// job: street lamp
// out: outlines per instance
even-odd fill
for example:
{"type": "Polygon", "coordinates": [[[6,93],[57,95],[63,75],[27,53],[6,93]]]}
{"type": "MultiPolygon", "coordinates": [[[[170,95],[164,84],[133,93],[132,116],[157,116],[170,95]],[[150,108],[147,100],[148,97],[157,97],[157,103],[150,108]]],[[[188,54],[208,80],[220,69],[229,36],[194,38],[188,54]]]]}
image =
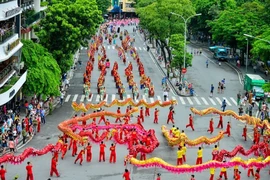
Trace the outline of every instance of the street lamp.
{"type": "Polygon", "coordinates": [[[187,30],[187,23],[189,19],[193,17],[202,15],[201,13],[193,15],[185,19],[182,15],[172,12],[170,13],[172,14],[182,18],[184,22],[184,29],[185,27],[184,34],[184,63],[183,67],[186,68],[186,40],[187,36],[186,38],[187,30]]]}
{"type": "Polygon", "coordinates": [[[248,38],[251,38],[260,40],[266,42],[270,44],[270,41],[256,37],[248,34],[244,34],[244,36],[248,37],[246,38],[247,42],[246,53],[247,57],[246,58],[246,72],[247,74],[247,70],[248,56],[248,48],[249,42],[248,38]]]}

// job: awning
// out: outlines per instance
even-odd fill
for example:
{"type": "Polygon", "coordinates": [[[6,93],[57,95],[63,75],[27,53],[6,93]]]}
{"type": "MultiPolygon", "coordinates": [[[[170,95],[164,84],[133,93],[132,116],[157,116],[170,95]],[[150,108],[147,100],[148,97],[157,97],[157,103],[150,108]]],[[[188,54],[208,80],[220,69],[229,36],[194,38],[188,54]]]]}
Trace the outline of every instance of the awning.
{"type": "Polygon", "coordinates": [[[114,13],[118,13],[122,12],[121,8],[117,5],[114,5],[113,9],[109,12],[114,13]]]}

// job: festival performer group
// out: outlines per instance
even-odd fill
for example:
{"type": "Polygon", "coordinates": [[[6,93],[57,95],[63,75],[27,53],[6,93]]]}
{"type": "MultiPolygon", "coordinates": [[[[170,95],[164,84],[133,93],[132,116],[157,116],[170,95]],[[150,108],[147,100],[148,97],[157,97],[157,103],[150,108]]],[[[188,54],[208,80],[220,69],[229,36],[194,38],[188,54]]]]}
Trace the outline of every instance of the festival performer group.
{"type": "MultiPolygon", "coordinates": [[[[176,106],[176,102],[172,100],[162,103],[160,102],[148,103],[142,100],[137,102],[140,97],[139,90],[143,90],[145,96],[150,97],[154,96],[154,86],[150,77],[146,75],[145,69],[136,50],[132,45],[133,40],[126,31],[117,30],[113,24],[117,24],[117,22],[111,22],[108,24],[102,25],[100,29],[100,34],[93,37],[89,46],[88,53],[89,59],[86,64],[86,68],[83,77],[85,97],[89,99],[92,95],[91,90],[91,78],[94,67],[95,57],[97,54],[97,67],[100,72],[97,83],[97,92],[100,96],[100,104],[80,104],[72,103],[72,106],[75,111],[84,111],[81,115],[76,114],[71,119],[61,122],[58,126],[59,130],[63,132],[55,146],[51,144],[41,150],[27,149],[18,158],[13,155],[8,155],[2,159],[1,163],[9,162],[16,163],[20,163],[30,155],[43,155],[50,152],[52,153],[50,164],[51,164],[49,175],[58,177],[62,174],[58,170],[58,164],[65,161],[67,156],[73,157],[72,163],[81,166],[91,163],[103,163],[107,161],[112,164],[117,163],[118,158],[124,157],[123,168],[123,179],[130,180],[131,176],[128,166],[131,165],[139,167],[161,167],[173,173],[194,173],[209,169],[209,180],[220,179],[229,179],[228,168],[233,168],[233,179],[240,180],[244,172],[239,170],[239,165],[247,169],[246,175],[259,180],[261,169],[270,165],[270,157],[269,136],[260,134],[259,128],[264,127],[268,133],[270,128],[268,122],[260,122],[252,117],[236,116],[231,111],[223,112],[210,108],[200,111],[191,107],[191,112],[187,118],[187,125],[182,129],[175,125],[181,116],[175,119],[177,110],[182,108],[176,106]],[[247,151],[240,145],[235,147],[232,151],[228,151],[219,147],[219,141],[224,138],[231,138],[231,121],[223,122],[223,117],[230,115],[237,119],[245,120],[248,124],[243,126],[242,137],[243,141],[248,141],[248,129],[247,125],[253,125],[253,144],[247,151]],[[152,152],[159,147],[159,141],[156,136],[154,129],[145,130],[144,123],[148,121],[156,125],[161,124],[161,130],[165,139],[168,141],[168,147],[176,149],[174,164],[169,164],[157,157],[150,157],[152,152]],[[191,140],[186,133],[190,128],[192,132],[196,131],[198,128],[194,122],[194,115],[198,115],[202,116],[210,113],[214,113],[218,115],[218,122],[216,123],[215,118],[210,118],[205,124],[210,123],[205,128],[205,133],[214,134],[211,138],[203,136],[191,140]],[[110,104],[103,101],[106,97],[105,81],[108,69],[112,70],[110,75],[114,78],[115,86],[119,95],[119,99],[110,104]],[[121,41],[121,46],[116,46],[120,60],[119,62],[115,61],[111,67],[111,60],[107,57],[103,36],[109,44],[115,44],[115,40],[117,32],[121,41]],[[157,106],[164,107],[169,106],[167,120],[163,119],[159,120],[160,110],[157,106]],[[197,148],[195,165],[187,165],[188,159],[192,152],[191,148],[197,148]],[[207,152],[203,145],[213,146],[210,156],[212,160],[208,161],[204,158],[207,152]],[[120,145],[126,145],[128,150],[126,155],[117,153],[117,150],[120,145]],[[254,155],[254,159],[250,159],[246,162],[235,155],[240,154],[245,156],[254,155]],[[120,66],[124,65],[126,80],[121,77],[118,71],[120,66]],[[118,105],[116,112],[112,112],[101,108],[105,107],[109,108],[115,105],[118,105]],[[140,78],[139,84],[136,83],[134,78],[135,74],[134,69],[138,70],[138,74],[140,78]],[[126,100],[126,90],[132,91],[133,97],[126,100]],[[127,62],[126,55],[129,51],[134,62],[127,62]],[[99,149],[98,154],[93,153],[92,150],[96,145],[99,149]],[[85,113],[90,109],[92,110],[90,114],[85,113]],[[220,168],[218,175],[215,171],[220,168]],[[124,88],[126,82],[128,89],[124,88]],[[137,67],[133,66],[136,62],[137,67]],[[167,128],[164,124],[171,127],[167,128]],[[108,32],[110,28],[111,33],[108,32]]],[[[33,169],[34,163],[26,162],[26,179],[33,180],[34,176],[33,169]]],[[[5,175],[7,171],[5,167],[1,164],[0,175],[1,179],[5,179],[5,175]]],[[[162,176],[155,171],[154,175],[156,180],[161,180],[162,176]]],[[[195,180],[195,174],[190,174],[190,180],[195,180]]],[[[125,24],[127,21],[120,21],[125,24]]]]}

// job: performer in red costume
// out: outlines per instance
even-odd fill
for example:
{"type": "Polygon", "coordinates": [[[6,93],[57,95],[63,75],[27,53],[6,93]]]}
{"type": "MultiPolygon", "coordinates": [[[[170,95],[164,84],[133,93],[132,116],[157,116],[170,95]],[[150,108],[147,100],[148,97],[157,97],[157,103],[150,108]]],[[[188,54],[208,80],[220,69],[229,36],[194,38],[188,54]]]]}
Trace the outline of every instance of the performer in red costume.
{"type": "Polygon", "coordinates": [[[87,162],[91,162],[92,156],[92,147],[90,143],[88,143],[88,145],[86,147],[86,160],[87,162]]]}
{"type": "Polygon", "coordinates": [[[168,116],[167,123],[168,125],[171,120],[172,124],[174,124],[174,116],[173,118],[174,111],[172,110],[170,110],[168,116]]]}
{"type": "Polygon", "coordinates": [[[128,169],[125,169],[125,173],[124,171],[122,178],[123,176],[124,180],[130,180],[130,171],[129,173],[128,169]]]}
{"type": "Polygon", "coordinates": [[[62,155],[61,158],[63,160],[67,151],[68,147],[67,141],[66,143],[65,141],[61,148],[62,155]]]}
{"type": "MultiPolygon", "coordinates": [[[[105,120],[105,115],[102,115],[100,118],[99,122],[97,123],[99,124],[103,121],[105,125],[106,118],[105,120]]],[[[104,110],[103,111],[104,113],[104,110]]]]}
{"type": "Polygon", "coordinates": [[[31,162],[27,162],[26,170],[27,172],[27,176],[26,180],[34,180],[33,171],[32,170],[33,166],[32,166],[31,162]]]}
{"type": "Polygon", "coordinates": [[[99,162],[101,162],[102,159],[104,163],[105,161],[105,150],[106,146],[103,142],[102,140],[100,146],[99,158],[99,162]]]}
{"type": "Polygon", "coordinates": [[[77,155],[77,141],[75,140],[73,140],[72,149],[72,156],[75,157],[73,156],[77,155]]]}
{"type": "Polygon", "coordinates": [[[141,122],[141,116],[139,114],[137,117],[137,124],[141,126],[142,128],[143,126],[141,122]]]}
{"type": "Polygon", "coordinates": [[[75,165],[77,161],[80,160],[80,165],[82,165],[83,159],[83,157],[85,153],[85,149],[82,149],[79,153],[76,159],[75,159],[74,163],[75,165]]]}
{"type": "Polygon", "coordinates": [[[143,123],[144,121],[144,116],[143,111],[143,107],[141,107],[140,110],[140,115],[139,115],[142,121],[143,123]]]}
{"type": "Polygon", "coordinates": [[[147,106],[145,109],[145,117],[149,117],[150,115],[150,110],[147,106]]]}
{"type": "Polygon", "coordinates": [[[189,114],[189,124],[186,125],[186,129],[187,127],[191,127],[191,128],[194,132],[193,119],[193,118],[191,114],[189,114]]]}
{"type": "Polygon", "coordinates": [[[60,176],[57,169],[57,160],[54,156],[51,161],[51,164],[50,175],[52,177],[54,173],[57,177],[61,177],[60,176]]]}
{"type": "Polygon", "coordinates": [[[223,118],[221,114],[219,117],[219,122],[217,128],[219,128],[223,129],[223,118]]]}
{"type": "Polygon", "coordinates": [[[242,137],[244,137],[244,140],[247,141],[247,126],[245,125],[244,129],[243,127],[243,132],[242,137]]]}
{"type": "Polygon", "coordinates": [[[209,134],[212,134],[214,130],[214,123],[213,118],[211,118],[209,124],[209,129],[206,131],[211,133],[209,134]]]}
{"type": "Polygon", "coordinates": [[[230,128],[231,130],[231,126],[229,121],[227,124],[226,130],[224,134],[228,134],[228,137],[230,137],[231,133],[230,128]]]}
{"type": "Polygon", "coordinates": [[[111,152],[110,155],[110,161],[108,162],[112,163],[116,163],[116,144],[111,144],[110,151],[111,152]]]}
{"type": "Polygon", "coordinates": [[[7,172],[5,168],[4,169],[4,165],[1,165],[0,174],[0,176],[1,180],[6,180],[5,175],[7,172]]]}
{"type": "Polygon", "coordinates": [[[154,124],[158,124],[158,114],[159,110],[156,108],[155,107],[154,116],[154,124]]]}
{"type": "MultiPolygon", "coordinates": [[[[117,114],[121,114],[121,110],[120,107],[118,107],[117,112],[117,114]]],[[[116,124],[119,120],[121,123],[121,121],[120,117],[117,117],[115,121],[116,124]]]]}

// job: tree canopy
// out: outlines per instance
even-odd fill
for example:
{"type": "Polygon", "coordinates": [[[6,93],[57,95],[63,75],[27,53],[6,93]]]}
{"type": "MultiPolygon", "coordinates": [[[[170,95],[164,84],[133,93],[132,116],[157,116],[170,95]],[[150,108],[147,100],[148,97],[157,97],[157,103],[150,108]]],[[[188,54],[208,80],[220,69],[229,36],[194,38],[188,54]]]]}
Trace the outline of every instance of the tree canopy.
{"type": "Polygon", "coordinates": [[[107,13],[107,9],[109,8],[111,4],[111,0],[96,0],[96,1],[98,8],[102,13],[102,14],[106,14],[107,13]]]}
{"type": "Polygon", "coordinates": [[[59,88],[61,77],[61,71],[56,61],[53,57],[51,53],[47,52],[49,51],[41,45],[34,42],[30,40],[22,40],[24,46],[22,49],[22,60],[25,64],[25,65],[28,70],[27,79],[25,85],[23,86],[25,94],[31,95],[33,94],[49,96],[54,96],[59,95],[59,88]]]}
{"type": "Polygon", "coordinates": [[[61,0],[59,1],[55,1],[50,5],[46,11],[46,15],[35,28],[36,35],[38,36],[41,44],[51,52],[53,56],[56,60],[60,67],[62,72],[69,70],[72,63],[72,55],[78,50],[81,45],[86,47],[87,43],[87,39],[94,35],[99,25],[102,21],[101,11],[99,10],[97,5],[96,0],[61,0]]]}

